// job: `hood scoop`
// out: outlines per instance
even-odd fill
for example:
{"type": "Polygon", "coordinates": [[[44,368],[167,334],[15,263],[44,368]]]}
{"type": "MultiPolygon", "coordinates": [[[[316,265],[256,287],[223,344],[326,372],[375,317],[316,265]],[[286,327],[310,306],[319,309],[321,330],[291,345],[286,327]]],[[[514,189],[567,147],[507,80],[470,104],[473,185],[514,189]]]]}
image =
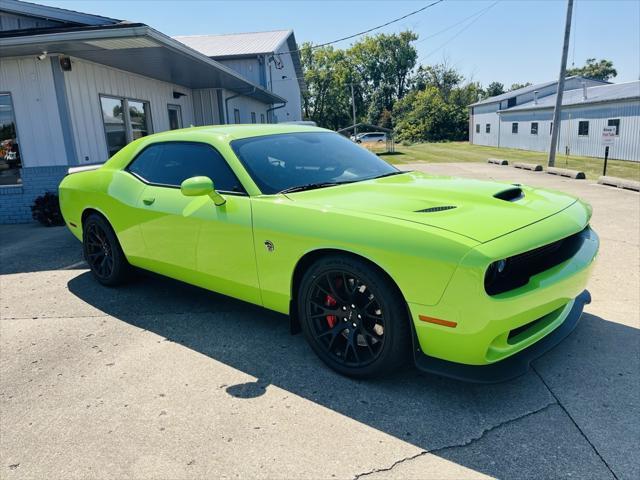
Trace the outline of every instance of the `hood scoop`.
{"type": "Polygon", "coordinates": [[[446,205],[444,206],[438,206],[427,208],[421,210],[417,210],[416,213],[429,213],[442,211],[449,210],[457,208],[456,206],[446,205]]]}
{"type": "Polygon", "coordinates": [[[506,201],[513,202],[517,201],[524,198],[524,193],[521,188],[517,187],[513,187],[515,188],[510,188],[499,192],[493,195],[495,198],[506,201]]]}

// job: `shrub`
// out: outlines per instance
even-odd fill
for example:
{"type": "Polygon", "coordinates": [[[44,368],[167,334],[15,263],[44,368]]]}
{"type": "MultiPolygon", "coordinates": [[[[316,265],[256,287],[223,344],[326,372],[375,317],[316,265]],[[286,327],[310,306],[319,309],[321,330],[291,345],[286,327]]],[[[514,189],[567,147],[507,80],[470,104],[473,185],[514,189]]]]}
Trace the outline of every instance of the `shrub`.
{"type": "Polygon", "coordinates": [[[33,205],[31,206],[31,210],[33,219],[48,227],[53,226],[61,226],[65,223],[60,210],[59,199],[57,195],[51,192],[46,192],[45,194],[36,198],[33,205]]]}

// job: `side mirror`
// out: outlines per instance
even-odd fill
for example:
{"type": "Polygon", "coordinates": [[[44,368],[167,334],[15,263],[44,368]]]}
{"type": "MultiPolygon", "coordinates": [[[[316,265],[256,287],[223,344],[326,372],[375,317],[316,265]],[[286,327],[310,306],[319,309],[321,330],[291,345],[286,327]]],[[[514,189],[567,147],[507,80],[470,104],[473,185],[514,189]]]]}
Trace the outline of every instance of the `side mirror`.
{"type": "Polygon", "coordinates": [[[227,201],[215,190],[213,182],[209,177],[203,176],[196,176],[184,180],[181,185],[181,193],[186,196],[191,197],[208,195],[213,200],[215,205],[218,206],[222,205],[227,201]]]}

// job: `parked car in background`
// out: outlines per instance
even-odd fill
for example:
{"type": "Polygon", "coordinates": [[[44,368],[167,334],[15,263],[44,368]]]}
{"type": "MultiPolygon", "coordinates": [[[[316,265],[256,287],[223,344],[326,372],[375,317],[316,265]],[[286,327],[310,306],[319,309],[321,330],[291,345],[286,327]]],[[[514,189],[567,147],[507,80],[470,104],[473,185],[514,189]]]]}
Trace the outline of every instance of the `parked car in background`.
{"type": "Polygon", "coordinates": [[[370,132],[368,133],[359,134],[355,139],[356,143],[381,143],[386,142],[387,138],[386,133],[380,132],[370,132]]]}

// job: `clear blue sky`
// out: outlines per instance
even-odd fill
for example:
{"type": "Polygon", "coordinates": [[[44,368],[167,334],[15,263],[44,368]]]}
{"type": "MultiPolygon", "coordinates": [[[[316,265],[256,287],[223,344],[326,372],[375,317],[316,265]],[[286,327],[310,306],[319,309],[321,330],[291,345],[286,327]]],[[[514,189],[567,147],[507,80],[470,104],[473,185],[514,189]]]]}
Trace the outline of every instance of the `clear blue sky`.
{"type": "MultiPolygon", "coordinates": [[[[422,39],[417,45],[422,63],[435,63],[445,60],[470,78],[486,85],[495,79],[508,86],[515,82],[542,82],[555,78],[558,74],[566,5],[566,0],[503,0],[478,18],[474,17],[432,38],[426,38],[488,7],[495,0],[446,0],[441,4],[380,30],[387,33],[410,29],[416,31],[422,39]]],[[[108,1],[48,0],[31,0],[36,2],[123,19],[145,23],[169,35],[179,35],[293,29],[299,42],[323,43],[372,27],[426,5],[434,0],[398,1],[369,0],[281,1],[177,1],[112,0],[108,1]]],[[[582,65],[587,57],[612,59],[618,71],[617,83],[640,79],[640,0],[575,0],[572,37],[568,64],[582,65]]],[[[350,40],[336,46],[347,47],[350,40]]]]}

